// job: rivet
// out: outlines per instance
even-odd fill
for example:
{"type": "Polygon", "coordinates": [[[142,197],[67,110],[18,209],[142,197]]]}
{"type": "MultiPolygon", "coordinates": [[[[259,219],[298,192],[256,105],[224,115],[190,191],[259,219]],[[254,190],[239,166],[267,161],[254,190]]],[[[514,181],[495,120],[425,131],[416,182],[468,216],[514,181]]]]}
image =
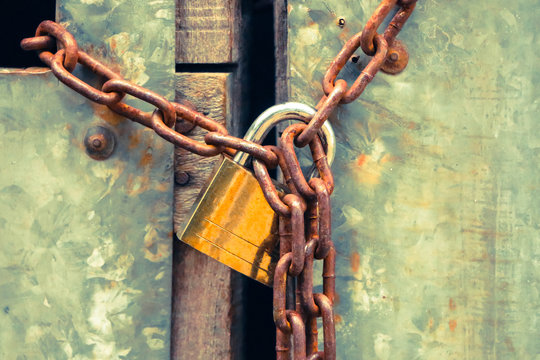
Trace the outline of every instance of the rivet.
{"type": "Polygon", "coordinates": [[[390,60],[394,61],[398,61],[399,57],[399,54],[396,52],[391,52],[389,56],[390,60]]]}
{"type": "Polygon", "coordinates": [[[116,141],[115,136],[113,132],[107,128],[102,126],[96,126],[88,129],[84,139],[84,143],[86,150],[87,154],[92,158],[96,160],[104,160],[111,156],[114,151],[116,145],[116,141]]]}
{"type": "Polygon", "coordinates": [[[175,173],[175,180],[176,184],[180,186],[184,186],[188,184],[190,180],[190,176],[187,172],[183,171],[178,171],[176,172],[175,173]]]}
{"type": "Polygon", "coordinates": [[[343,28],[345,26],[346,22],[347,21],[343,18],[339,18],[338,23],[339,27],[343,28]]]}

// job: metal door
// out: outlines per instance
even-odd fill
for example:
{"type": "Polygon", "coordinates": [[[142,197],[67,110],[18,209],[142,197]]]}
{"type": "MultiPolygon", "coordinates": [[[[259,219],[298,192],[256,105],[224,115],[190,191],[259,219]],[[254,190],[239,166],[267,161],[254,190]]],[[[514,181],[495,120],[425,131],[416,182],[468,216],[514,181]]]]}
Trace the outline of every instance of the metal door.
{"type": "MultiPolygon", "coordinates": [[[[169,359],[170,329],[172,211],[172,146],[155,136],[153,132],[113,114],[104,107],[92,103],[63,85],[46,69],[11,70],[3,68],[0,72],[0,142],[1,150],[0,195],[0,359],[169,359]],[[87,156],[83,142],[88,130],[96,126],[106,127],[116,137],[116,149],[109,159],[97,161],[87,156]]],[[[174,46],[174,1],[141,2],[137,0],[105,1],[58,0],[56,18],[74,34],[80,47],[116,68],[126,77],[169,98],[173,98],[174,46]]]]}
{"type": "MultiPolygon", "coordinates": [[[[340,107],[331,120],[338,137],[338,158],[333,167],[337,183],[333,199],[334,237],[338,254],[337,275],[338,355],[340,359],[540,359],[539,294],[540,224],[539,183],[540,125],[538,118],[538,4],[533,0],[454,1],[418,0],[417,8],[398,37],[408,45],[411,60],[404,72],[396,76],[379,74],[358,101],[340,107]]],[[[360,30],[380,1],[288,0],[288,47],[289,99],[315,105],[322,94],[320,82],[330,62],[347,39],[360,30]],[[338,26],[341,17],[346,25],[338,26]]],[[[351,63],[341,72],[346,80],[354,82],[366,57],[361,57],[358,64],[351,63]]]]}

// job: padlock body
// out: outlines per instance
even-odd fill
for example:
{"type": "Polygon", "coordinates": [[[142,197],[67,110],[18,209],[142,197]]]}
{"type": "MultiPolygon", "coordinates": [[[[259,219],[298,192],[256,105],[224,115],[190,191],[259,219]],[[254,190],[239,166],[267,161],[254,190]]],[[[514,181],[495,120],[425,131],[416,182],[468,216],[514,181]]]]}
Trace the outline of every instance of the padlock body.
{"type": "Polygon", "coordinates": [[[274,269],[279,257],[276,247],[278,242],[278,218],[265,199],[259,184],[254,175],[250,171],[225,157],[215,171],[207,187],[199,196],[193,207],[187,223],[182,232],[177,235],[185,243],[239,272],[267,285],[272,286],[274,269]]]}

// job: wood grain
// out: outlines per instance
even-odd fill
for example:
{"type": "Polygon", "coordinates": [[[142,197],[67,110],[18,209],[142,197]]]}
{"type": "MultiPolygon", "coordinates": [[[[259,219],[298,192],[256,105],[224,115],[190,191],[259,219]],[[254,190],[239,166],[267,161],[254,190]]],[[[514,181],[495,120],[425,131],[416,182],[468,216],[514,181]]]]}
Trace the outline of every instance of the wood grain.
{"type": "MultiPolygon", "coordinates": [[[[222,264],[176,240],[174,250],[173,297],[172,359],[204,360],[209,359],[235,359],[239,350],[240,328],[234,328],[235,324],[239,324],[240,305],[236,303],[240,300],[235,291],[241,288],[236,285],[240,276],[222,264]]],[[[227,124],[230,112],[229,87],[232,75],[225,73],[181,73],[176,75],[176,101],[188,100],[201,112],[223,124],[227,124]]],[[[204,158],[177,148],[175,152],[175,176],[177,180],[175,187],[175,211],[174,218],[175,232],[181,228],[197,196],[210,176],[215,165],[221,161],[221,157],[204,158]],[[181,184],[186,178],[185,173],[190,177],[186,184],[181,184]]],[[[196,128],[188,134],[192,139],[203,140],[205,130],[196,128]]]]}
{"type": "Polygon", "coordinates": [[[176,63],[202,63],[206,64],[225,63],[233,63],[238,62],[240,25],[240,0],[177,0],[176,15],[176,63]]]}
{"type": "Polygon", "coordinates": [[[288,37],[287,28],[287,0],[274,0],[274,16],[275,48],[276,70],[276,103],[282,103],[288,101],[289,94],[288,71],[288,52],[287,41],[288,37]]]}

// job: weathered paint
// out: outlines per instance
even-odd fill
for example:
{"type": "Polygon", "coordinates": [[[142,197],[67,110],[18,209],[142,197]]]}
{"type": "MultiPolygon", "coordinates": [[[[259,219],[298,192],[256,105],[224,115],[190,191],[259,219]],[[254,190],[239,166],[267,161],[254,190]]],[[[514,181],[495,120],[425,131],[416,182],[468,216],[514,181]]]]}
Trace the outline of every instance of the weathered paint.
{"type": "MultiPolygon", "coordinates": [[[[334,198],[334,239],[338,252],[338,354],[341,359],[540,359],[539,295],[540,225],[539,183],[540,125],[538,113],[537,6],[533,0],[475,2],[420,0],[415,12],[399,36],[410,48],[409,66],[398,77],[379,73],[359,100],[340,107],[332,121],[339,143],[337,160],[333,167],[337,182],[334,198]]],[[[380,1],[289,0],[289,37],[290,99],[315,105],[322,94],[320,82],[327,67],[346,40],[361,28],[380,1]],[[340,16],[347,20],[344,29],[337,26],[340,16]]],[[[351,83],[360,71],[352,62],[341,73],[351,83]]]]}
{"type": "MultiPolygon", "coordinates": [[[[170,328],[172,211],[172,161],[173,147],[147,129],[113,114],[105,107],[93,104],[58,82],[50,71],[37,69],[32,71],[0,70],[0,359],[169,359],[170,328]],[[93,160],[85,153],[83,142],[87,129],[97,125],[109,127],[116,135],[117,147],[112,156],[104,161],[93,160]]],[[[58,17],[76,37],[81,48],[114,66],[128,79],[173,99],[174,43],[174,0],[143,2],[136,0],[65,0],[58,3],[58,17]]],[[[91,79],[87,71],[78,74],[91,79]]],[[[140,106],[140,101],[127,100],[140,106]]]]}

